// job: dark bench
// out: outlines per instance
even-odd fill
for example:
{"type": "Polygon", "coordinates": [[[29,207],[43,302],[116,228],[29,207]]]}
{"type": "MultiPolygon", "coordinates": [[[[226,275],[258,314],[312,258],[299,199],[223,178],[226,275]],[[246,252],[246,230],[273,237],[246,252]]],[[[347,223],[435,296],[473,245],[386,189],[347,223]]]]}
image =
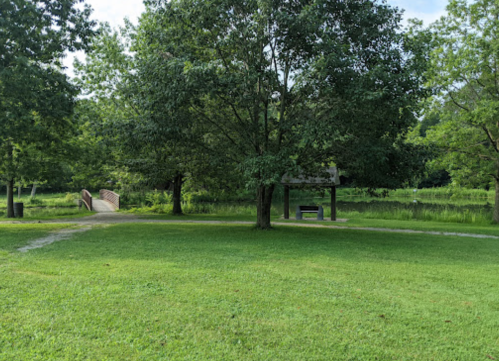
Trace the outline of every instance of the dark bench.
{"type": "Polygon", "coordinates": [[[300,220],[303,219],[303,213],[317,213],[317,220],[323,220],[324,218],[324,214],[323,207],[321,206],[302,206],[298,205],[296,209],[296,220],[300,220]]]}

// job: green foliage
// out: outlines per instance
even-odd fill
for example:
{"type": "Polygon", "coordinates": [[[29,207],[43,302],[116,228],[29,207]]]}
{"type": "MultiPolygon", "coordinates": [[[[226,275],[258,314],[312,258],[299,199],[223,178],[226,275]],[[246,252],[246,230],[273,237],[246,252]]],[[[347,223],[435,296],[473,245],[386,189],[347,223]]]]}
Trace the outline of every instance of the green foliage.
{"type": "Polygon", "coordinates": [[[39,198],[30,197],[28,200],[28,204],[30,205],[34,205],[41,206],[45,204],[44,200],[39,198]]]}
{"type": "MultiPolygon", "coordinates": [[[[63,72],[61,61],[65,51],[85,50],[93,31],[94,22],[89,20],[91,9],[87,6],[80,10],[76,5],[81,1],[75,0],[48,1],[36,0],[21,0],[17,1],[1,1],[0,6],[1,19],[0,29],[0,179],[7,182],[11,189],[13,180],[40,180],[50,177],[59,160],[65,156],[63,141],[75,130],[70,120],[78,90],[63,72]],[[51,168],[48,172],[44,169],[47,165],[51,168]]],[[[8,204],[9,217],[13,217],[12,194],[8,204]]]]}
{"type": "Polygon", "coordinates": [[[440,161],[450,173],[454,182],[470,187],[488,186],[487,178],[495,180],[497,196],[493,219],[499,223],[499,95],[497,86],[498,58],[499,41],[496,35],[499,24],[499,4],[493,0],[480,0],[470,3],[459,0],[451,0],[447,8],[448,15],[437,22],[429,29],[433,36],[432,42],[431,65],[428,72],[430,84],[441,92],[433,101],[434,111],[440,118],[440,124],[427,132],[427,139],[442,149],[440,161]]]}
{"type": "MultiPolygon", "coordinates": [[[[137,71],[125,84],[136,95],[134,104],[151,122],[146,125],[147,139],[153,140],[163,132],[171,135],[170,139],[191,141],[212,159],[229,159],[231,168],[238,165],[248,189],[258,190],[259,226],[268,228],[272,194],[284,173],[298,173],[317,174],[333,161],[356,178],[359,184],[372,187],[384,186],[394,188],[409,177],[424,161],[418,147],[404,142],[406,129],[414,123],[417,102],[423,94],[421,87],[421,60],[412,41],[399,32],[400,12],[386,5],[371,1],[299,1],[293,4],[286,1],[246,1],[224,0],[214,4],[188,0],[146,2],[149,10],[142,18],[134,38],[137,55],[137,71]]],[[[136,129],[135,122],[128,129],[136,129]]]]}
{"type": "Polygon", "coordinates": [[[162,204],[168,205],[172,203],[172,197],[170,194],[163,192],[158,192],[156,189],[155,191],[148,193],[146,197],[146,205],[155,206],[162,204]]]}
{"type": "Polygon", "coordinates": [[[109,121],[106,117],[110,116],[106,107],[107,102],[101,101],[97,102],[89,99],[80,99],[76,105],[73,119],[77,126],[77,130],[74,138],[72,138],[68,148],[71,153],[71,159],[68,163],[68,168],[70,168],[70,176],[67,182],[68,186],[74,190],[88,189],[95,190],[109,187],[107,182],[112,179],[112,170],[117,170],[116,159],[112,145],[113,140],[107,134],[107,125],[109,121]]]}
{"type": "Polygon", "coordinates": [[[81,199],[81,195],[77,193],[68,193],[70,192],[66,193],[65,200],[68,203],[74,202],[73,203],[78,199],[81,199]]]}

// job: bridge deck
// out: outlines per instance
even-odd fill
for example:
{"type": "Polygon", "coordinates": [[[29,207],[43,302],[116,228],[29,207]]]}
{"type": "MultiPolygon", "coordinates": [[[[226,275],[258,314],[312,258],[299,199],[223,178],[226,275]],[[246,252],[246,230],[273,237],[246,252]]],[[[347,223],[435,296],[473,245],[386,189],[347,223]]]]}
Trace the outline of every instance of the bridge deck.
{"type": "Polygon", "coordinates": [[[93,200],[93,206],[92,204],[93,211],[100,213],[113,212],[115,211],[115,207],[110,203],[104,200],[94,199],[93,200]]]}

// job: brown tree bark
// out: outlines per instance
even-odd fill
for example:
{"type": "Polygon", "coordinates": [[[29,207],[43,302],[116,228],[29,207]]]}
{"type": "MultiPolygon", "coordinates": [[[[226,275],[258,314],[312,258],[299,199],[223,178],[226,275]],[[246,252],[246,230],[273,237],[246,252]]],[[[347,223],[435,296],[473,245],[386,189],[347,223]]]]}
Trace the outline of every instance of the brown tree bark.
{"type": "Polygon", "coordinates": [[[336,207],[336,186],[332,186],[334,187],[331,187],[331,221],[336,221],[337,216],[336,207]]]}
{"type": "Polygon", "coordinates": [[[181,174],[177,174],[174,179],[173,184],[173,215],[182,215],[181,197],[181,193],[183,181],[183,175],[181,174]]]}
{"type": "Polygon", "coordinates": [[[7,182],[7,218],[14,218],[14,180],[12,179],[7,182]]]}
{"type": "Polygon", "coordinates": [[[499,161],[496,165],[496,169],[495,186],[495,203],[494,210],[493,219],[495,223],[499,223],[499,161]]]}
{"type": "Polygon", "coordinates": [[[258,188],[257,193],[257,222],[256,226],[260,229],[265,230],[271,229],[271,218],[270,220],[271,212],[272,198],[275,187],[274,186],[266,187],[263,186],[258,188]]]}

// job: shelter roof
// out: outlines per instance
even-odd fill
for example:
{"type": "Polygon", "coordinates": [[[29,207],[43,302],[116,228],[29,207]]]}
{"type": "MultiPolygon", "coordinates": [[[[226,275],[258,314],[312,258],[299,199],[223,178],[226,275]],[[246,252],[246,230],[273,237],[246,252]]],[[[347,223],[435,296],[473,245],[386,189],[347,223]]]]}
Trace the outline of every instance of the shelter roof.
{"type": "Polygon", "coordinates": [[[340,184],[339,174],[337,167],[330,167],[325,171],[330,175],[326,178],[316,177],[305,177],[304,175],[300,175],[296,177],[292,177],[286,174],[282,177],[281,184],[291,186],[309,185],[320,186],[335,186],[340,184]]]}

